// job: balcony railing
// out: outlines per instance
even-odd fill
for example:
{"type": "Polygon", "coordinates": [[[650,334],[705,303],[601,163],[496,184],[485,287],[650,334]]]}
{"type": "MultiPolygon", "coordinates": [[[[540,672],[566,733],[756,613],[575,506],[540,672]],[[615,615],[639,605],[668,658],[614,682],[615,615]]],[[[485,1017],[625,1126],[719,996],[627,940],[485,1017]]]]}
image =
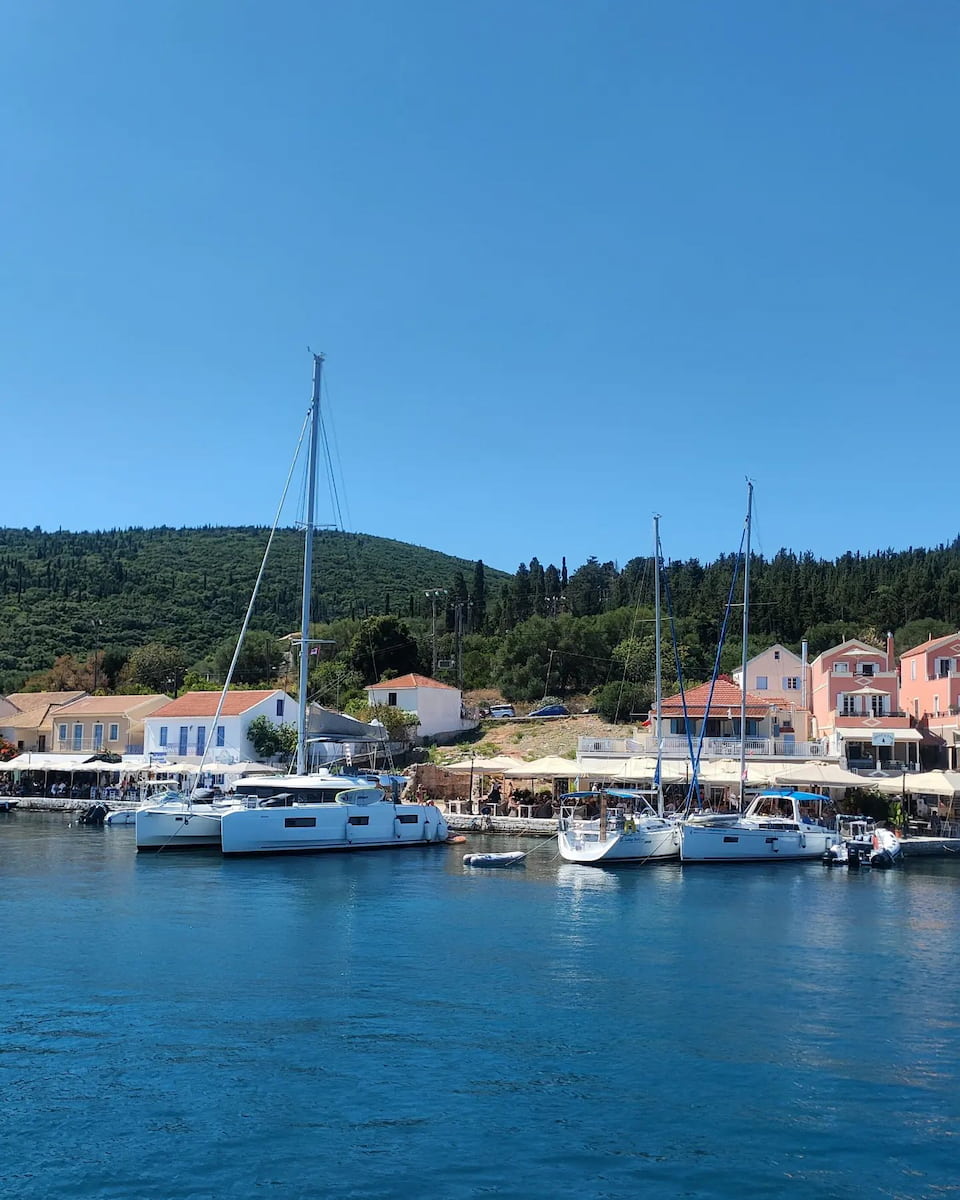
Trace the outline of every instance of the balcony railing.
{"type": "Polygon", "coordinates": [[[69,737],[65,739],[54,738],[54,752],[66,754],[73,753],[82,753],[89,754],[105,752],[128,754],[143,754],[143,744],[127,744],[121,745],[115,741],[107,741],[103,739],[87,738],[75,739],[69,737]]]}
{"type": "MultiPolygon", "coordinates": [[[[746,752],[748,757],[785,758],[827,758],[829,754],[826,743],[773,738],[746,738],[746,752]]],[[[655,756],[657,752],[657,738],[652,736],[640,739],[618,739],[580,738],[578,742],[578,758],[588,758],[592,756],[607,757],[655,756]]],[[[740,738],[711,738],[704,739],[701,754],[702,759],[738,758],[740,753],[740,738]]],[[[686,737],[670,735],[663,738],[662,749],[663,756],[669,758],[689,758],[689,744],[686,737]]],[[[699,743],[696,734],[692,739],[695,753],[699,743]]]]}

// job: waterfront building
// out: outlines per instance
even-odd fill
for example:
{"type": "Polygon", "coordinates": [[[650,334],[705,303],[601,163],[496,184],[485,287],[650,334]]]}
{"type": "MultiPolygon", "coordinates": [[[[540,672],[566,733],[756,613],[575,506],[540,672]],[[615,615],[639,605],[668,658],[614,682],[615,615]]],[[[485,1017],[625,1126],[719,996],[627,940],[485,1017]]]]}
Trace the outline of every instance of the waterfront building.
{"type": "Polygon", "coordinates": [[[52,717],[53,731],[52,750],[58,754],[92,754],[107,752],[122,755],[141,755],[144,749],[144,720],[152,713],[169,702],[169,697],[162,694],[146,695],[113,695],[84,697],[55,712],[52,717]]]}
{"type": "Polygon", "coordinates": [[[56,691],[12,693],[0,699],[0,738],[15,746],[19,751],[27,753],[45,753],[53,749],[54,716],[69,705],[87,696],[84,690],[56,691]]]}
{"type": "Polygon", "coordinates": [[[206,752],[208,762],[220,763],[254,760],[258,757],[248,735],[250,722],[262,716],[277,726],[296,722],[297,702],[281,689],[227,691],[218,721],[214,720],[220,700],[220,692],[188,692],[174,700],[168,700],[149,715],[144,722],[144,752],[155,761],[170,759],[200,761],[206,752]]]}
{"type": "Polygon", "coordinates": [[[795,708],[802,708],[806,706],[808,692],[807,683],[808,668],[801,657],[778,642],[747,661],[746,668],[746,681],[744,685],[742,668],[738,668],[732,672],[732,678],[738,687],[745,686],[748,691],[770,702],[780,701],[795,708]]]}
{"type": "Polygon", "coordinates": [[[900,655],[900,684],[902,705],[907,714],[930,735],[931,744],[937,747],[941,765],[956,770],[960,761],[960,632],[931,639],[900,655]]]}
{"type": "Polygon", "coordinates": [[[816,734],[826,740],[831,752],[850,770],[865,772],[919,769],[919,747],[923,737],[899,705],[899,678],[895,660],[893,637],[888,634],[884,650],[853,637],[821,653],[810,663],[810,696],[816,734]]]}
{"type": "Polygon", "coordinates": [[[366,687],[369,704],[395,707],[409,713],[415,713],[419,719],[414,736],[421,739],[437,737],[476,727],[478,722],[463,715],[462,693],[459,689],[422,675],[411,673],[366,687]]]}

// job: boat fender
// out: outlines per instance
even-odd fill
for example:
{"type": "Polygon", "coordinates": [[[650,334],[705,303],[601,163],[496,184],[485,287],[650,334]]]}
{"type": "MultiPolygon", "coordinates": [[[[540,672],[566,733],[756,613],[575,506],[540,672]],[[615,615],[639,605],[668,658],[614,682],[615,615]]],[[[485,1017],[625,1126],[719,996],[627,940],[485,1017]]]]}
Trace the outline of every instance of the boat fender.
{"type": "Polygon", "coordinates": [[[872,846],[875,851],[880,849],[880,840],[877,834],[875,832],[872,837],[872,846]]]}
{"type": "Polygon", "coordinates": [[[799,841],[800,847],[805,849],[807,844],[806,837],[805,833],[801,833],[799,836],[799,841]]]}
{"type": "Polygon", "coordinates": [[[460,834],[448,836],[446,840],[448,844],[461,844],[467,841],[466,837],[460,834]]]}

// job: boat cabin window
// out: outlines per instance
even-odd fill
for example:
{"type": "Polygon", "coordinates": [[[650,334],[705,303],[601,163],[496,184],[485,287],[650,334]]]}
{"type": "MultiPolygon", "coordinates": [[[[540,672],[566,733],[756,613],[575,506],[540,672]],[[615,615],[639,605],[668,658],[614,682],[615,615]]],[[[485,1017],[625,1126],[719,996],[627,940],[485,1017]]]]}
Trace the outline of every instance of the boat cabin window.
{"type": "Polygon", "coordinates": [[[364,826],[369,824],[369,815],[349,815],[347,824],[355,826],[364,826]]]}
{"type": "Polygon", "coordinates": [[[418,814],[398,814],[398,821],[401,823],[417,823],[420,819],[418,814]]]}
{"type": "Polygon", "coordinates": [[[792,801],[789,797],[768,796],[763,798],[759,801],[756,811],[756,816],[775,817],[793,819],[794,815],[792,801]]]}
{"type": "Polygon", "coordinates": [[[285,828],[314,828],[316,825],[316,817],[286,817],[284,823],[285,828]]]}

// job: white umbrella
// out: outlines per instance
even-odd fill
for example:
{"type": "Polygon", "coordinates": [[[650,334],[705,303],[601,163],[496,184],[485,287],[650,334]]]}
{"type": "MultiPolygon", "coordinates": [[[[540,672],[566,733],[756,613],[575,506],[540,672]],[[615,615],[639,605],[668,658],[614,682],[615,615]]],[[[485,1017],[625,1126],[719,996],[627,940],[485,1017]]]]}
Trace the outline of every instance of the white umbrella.
{"type": "Polygon", "coordinates": [[[871,784],[865,777],[857,775],[842,768],[836,764],[816,762],[807,762],[778,771],[776,777],[779,782],[787,784],[800,783],[830,787],[870,788],[871,784]]]}
{"type": "Polygon", "coordinates": [[[464,773],[472,771],[476,774],[487,773],[500,773],[522,765],[522,761],[516,758],[501,755],[489,758],[483,758],[467,759],[443,766],[444,770],[464,773]]]}
{"type": "Polygon", "coordinates": [[[556,756],[548,756],[526,763],[518,762],[516,766],[502,772],[506,776],[512,778],[530,779],[541,778],[573,778],[583,773],[582,766],[573,760],[565,759],[556,756]]]}
{"type": "MultiPolygon", "coordinates": [[[[902,782],[905,790],[912,795],[931,795],[941,797],[953,797],[960,793],[960,773],[940,770],[914,774],[908,774],[902,782]]],[[[897,780],[897,790],[900,790],[901,780],[897,780]]]]}

